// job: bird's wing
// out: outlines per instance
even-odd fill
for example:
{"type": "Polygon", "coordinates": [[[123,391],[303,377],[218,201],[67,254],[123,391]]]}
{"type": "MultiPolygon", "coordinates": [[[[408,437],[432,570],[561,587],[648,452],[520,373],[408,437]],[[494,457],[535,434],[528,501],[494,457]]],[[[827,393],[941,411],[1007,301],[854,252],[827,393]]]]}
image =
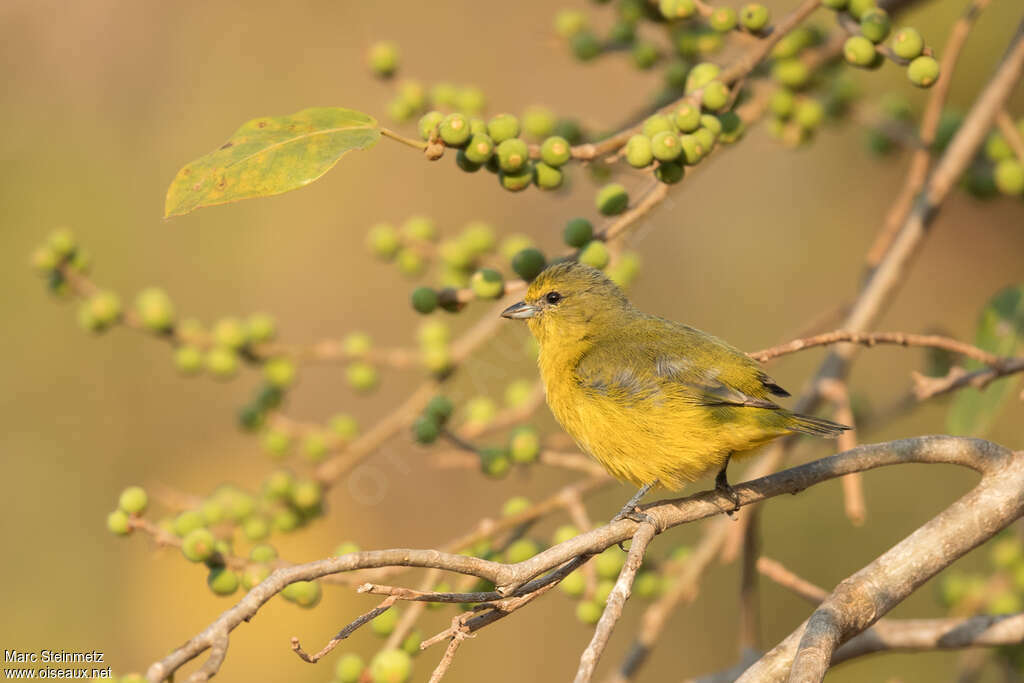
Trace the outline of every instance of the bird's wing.
{"type": "Polygon", "coordinates": [[[692,328],[655,318],[647,318],[642,327],[632,326],[595,345],[579,359],[575,371],[576,380],[581,387],[625,400],[642,401],[669,394],[700,405],[721,406],[727,405],[775,409],[780,407],[769,399],[769,395],[789,395],[763,373],[756,363],[745,354],[718,339],[692,328]]]}

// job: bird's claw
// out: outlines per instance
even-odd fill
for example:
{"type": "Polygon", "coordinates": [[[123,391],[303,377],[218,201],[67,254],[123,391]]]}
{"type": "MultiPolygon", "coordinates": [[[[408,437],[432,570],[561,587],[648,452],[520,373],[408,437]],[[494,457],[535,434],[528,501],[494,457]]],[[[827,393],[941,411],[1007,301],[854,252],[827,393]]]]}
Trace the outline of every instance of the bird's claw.
{"type": "MultiPolygon", "coordinates": [[[[654,518],[650,515],[644,512],[638,507],[634,507],[631,509],[627,506],[622,509],[611,521],[613,522],[625,519],[633,521],[639,524],[649,524],[653,526],[657,529],[657,524],[654,518]]],[[[624,545],[624,541],[620,541],[617,545],[622,550],[626,552],[624,545]]]]}
{"type": "Polygon", "coordinates": [[[734,488],[726,482],[716,481],[715,492],[732,502],[733,507],[725,512],[731,519],[735,519],[734,514],[739,511],[741,507],[740,502],[740,497],[734,488]]]}

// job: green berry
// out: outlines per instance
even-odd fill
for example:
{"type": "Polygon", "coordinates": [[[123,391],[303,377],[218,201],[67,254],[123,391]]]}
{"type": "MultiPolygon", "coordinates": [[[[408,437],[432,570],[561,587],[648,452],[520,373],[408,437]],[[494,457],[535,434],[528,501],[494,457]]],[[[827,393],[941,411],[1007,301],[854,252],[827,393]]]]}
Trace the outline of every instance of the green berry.
{"type": "MultiPolygon", "coordinates": [[[[709,154],[713,147],[717,139],[717,134],[713,128],[703,126],[694,132],[692,136],[697,144],[696,150],[699,154],[698,161],[709,154]]],[[[684,153],[687,147],[684,144],[684,153]]]]}
{"type": "Polygon", "coordinates": [[[903,27],[894,34],[891,41],[891,46],[894,53],[898,56],[905,59],[913,59],[920,56],[924,48],[924,41],[919,31],[911,27],[903,27]]]}
{"type": "Polygon", "coordinates": [[[503,449],[485,448],[480,451],[481,470],[486,475],[495,478],[500,478],[506,475],[511,467],[511,462],[507,453],[503,449]]]}
{"type": "Polygon", "coordinates": [[[474,293],[478,298],[485,299],[492,299],[500,297],[504,291],[504,282],[500,273],[490,268],[484,268],[475,272],[471,279],[471,287],[474,293]]]}
{"type": "Polygon", "coordinates": [[[555,531],[552,538],[552,544],[557,545],[572,539],[579,535],[581,532],[577,527],[571,524],[566,524],[558,527],[555,531]]]}
{"type": "Polygon", "coordinates": [[[651,149],[654,157],[660,161],[672,161],[676,159],[680,156],[681,152],[679,137],[673,132],[665,131],[655,135],[651,141],[651,149]]]}
{"type": "Polygon", "coordinates": [[[357,332],[348,333],[342,342],[342,347],[346,355],[350,357],[360,357],[364,356],[371,350],[372,344],[372,339],[366,332],[357,332]]]}
{"type": "Polygon", "coordinates": [[[786,58],[776,60],[772,68],[772,76],[775,81],[788,88],[797,89],[801,88],[809,82],[811,75],[810,69],[800,58],[786,58]]]}
{"type": "Polygon", "coordinates": [[[384,260],[389,260],[393,258],[398,251],[401,245],[400,239],[397,231],[390,223],[379,223],[372,226],[367,236],[367,245],[373,255],[384,260]]]}
{"type": "Polygon", "coordinates": [[[889,35],[891,28],[891,23],[888,15],[886,11],[878,8],[874,8],[864,12],[860,19],[860,26],[862,35],[874,43],[880,43],[889,35]]]}
{"type": "Polygon", "coordinates": [[[562,592],[571,597],[579,597],[584,594],[586,586],[586,579],[581,571],[578,569],[573,571],[563,578],[558,587],[562,592]]]}
{"type": "Polygon", "coordinates": [[[533,385],[529,380],[519,379],[508,384],[504,393],[504,400],[506,405],[511,408],[521,408],[525,406],[530,399],[533,393],[533,385]]]}
{"type": "Polygon", "coordinates": [[[501,513],[503,517],[513,517],[525,511],[530,508],[531,502],[529,499],[522,496],[518,496],[509,499],[503,504],[501,513]]]}
{"type": "Polygon", "coordinates": [[[282,430],[272,428],[267,431],[263,438],[262,442],[263,448],[273,455],[278,456],[284,455],[288,450],[291,444],[291,439],[288,433],[282,430]]]}
{"type": "Polygon", "coordinates": [[[182,538],[195,529],[201,528],[206,524],[205,519],[201,513],[197,510],[185,510],[178,514],[173,521],[172,526],[173,533],[182,538]]]}
{"type": "Polygon", "coordinates": [[[651,138],[655,135],[661,132],[670,132],[674,131],[674,126],[671,119],[665,115],[656,114],[645,120],[642,127],[642,134],[651,138]]]}
{"type": "Polygon", "coordinates": [[[818,100],[807,98],[801,100],[796,104],[794,114],[794,119],[799,126],[804,129],[810,131],[820,126],[824,118],[824,107],[818,100]]]}
{"type": "Polygon", "coordinates": [[[643,599],[651,599],[657,597],[661,592],[663,585],[661,578],[656,572],[652,571],[641,570],[637,575],[634,581],[633,590],[633,594],[643,599]]]}
{"type": "Polygon", "coordinates": [[[525,426],[521,426],[511,433],[508,445],[509,454],[513,462],[520,463],[530,463],[536,461],[541,451],[541,444],[539,435],[533,427],[525,426]]]}
{"type": "Polygon", "coordinates": [[[70,229],[65,227],[54,230],[48,237],[47,244],[52,251],[61,259],[69,257],[77,250],[77,243],[73,233],[70,229]]]}
{"type": "Polygon", "coordinates": [[[271,315],[264,313],[256,313],[249,316],[245,324],[246,337],[253,343],[263,343],[272,340],[276,334],[276,324],[274,319],[271,315]]]}
{"type": "Polygon", "coordinates": [[[369,50],[367,57],[368,64],[373,72],[377,75],[383,77],[391,76],[397,70],[399,63],[399,51],[397,45],[390,41],[380,41],[372,45],[369,50]]]}
{"type": "Polygon", "coordinates": [[[674,92],[683,90],[689,70],[689,65],[684,61],[679,59],[675,59],[666,66],[663,73],[665,82],[670,90],[674,92]]]}
{"type": "Polygon", "coordinates": [[[557,122],[557,118],[551,110],[542,106],[531,106],[526,109],[522,116],[522,127],[525,132],[537,140],[551,135],[555,128],[557,122]]]}
{"type": "Polygon", "coordinates": [[[595,204],[600,213],[607,215],[616,215],[625,211],[629,203],[629,197],[627,191],[621,184],[615,183],[611,183],[601,188],[597,193],[595,199],[595,204]]]}
{"type": "Polygon", "coordinates": [[[700,129],[691,135],[684,135],[680,136],[680,145],[682,152],[682,161],[689,165],[695,165],[702,159],[708,150],[701,141],[697,133],[701,130],[707,129],[700,129]]]}
{"type": "Polygon", "coordinates": [[[281,593],[282,597],[290,601],[303,608],[311,608],[315,606],[319,603],[322,596],[322,589],[319,583],[315,581],[297,581],[290,584],[283,589],[281,593]]]}
{"type": "Polygon", "coordinates": [[[649,69],[656,64],[660,56],[660,52],[657,46],[650,42],[641,40],[635,43],[632,49],[631,54],[634,65],[639,69],[644,70],[649,69]]]}
{"type": "Polygon", "coordinates": [[[59,255],[48,245],[44,245],[39,247],[33,251],[31,258],[32,265],[41,275],[50,276],[58,266],[61,260],[59,255]]]}
{"type": "Polygon", "coordinates": [[[370,664],[370,678],[373,683],[405,683],[410,679],[412,671],[412,661],[410,657],[405,651],[398,649],[388,649],[376,654],[370,664]]]}
{"type": "Polygon", "coordinates": [[[525,561],[537,554],[541,549],[537,542],[529,538],[520,538],[509,545],[505,553],[505,561],[510,564],[514,564],[525,561]]]}
{"type": "Polygon", "coordinates": [[[852,36],[845,41],[843,48],[843,55],[848,63],[858,66],[868,66],[872,64],[876,57],[876,53],[874,45],[870,40],[862,36],[852,36]]]}
{"type": "Polygon", "coordinates": [[[795,104],[795,99],[793,94],[789,89],[780,88],[774,92],[770,101],[770,109],[775,116],[781,119],[785,119],[791,116],[793,112],[795,104]]]}
{"type": "Polygon", "coordinates": [[[514,192],[522,191],[528,188],[534,180],[534,176],[535,170],[532,164],[527,163],[523,167],[516,171],[501,171],[499,174],[499,182],[505,189],[514,192]]]}
{"type": "Polygon", "coordinates": [[[106,522],[108,531],[116,535],[128,535],[131,531],[130,520],[129,515],[122,510],[118,509],[108,514],[106,522]]]}
{"type": "MultiPolygon", "coordinates": [[[[456,164],[462,171],[469,173],[474,173],[480,170],[484,165],[472,161],[467,157],[465,149],[459,149],[455,156],[456,164]]],[[[493,161],[493,157],[492,159],[488,161],[493,161]]]]}
{"type": "Polygon", "coordinates": [[[376,368],[371,364],[361,361],[357,361],[348,365],[346,369],[346,377],[350,386],[357,391],[368,391],[374,388],[378,382],[378,374],[376,368]]]}
{"type": "Polygon", "coordinates": [[[538,187],[547,190],[554,190],[561,186],[564,179],[564,175],[561,169],[550,165],[544,162],[537,162],[532,166],[533,174],[533,180],[538,187]]]}
{"type": "Polygon", "coordinates": [[[311,480],[302,480],[296,482],[293,488],[291,500],[302,512],[310,512],[316,510],[320,505],[322,501],[322,489],[319,483],[311,480]]]}
{"type": "Polygon", "coordinates": [[[241,584],[243,589],[247,591],[251,589],[269,577],[271,571],[269,567],[259,564],[254,564],[246,567],[241,576],[241,584]]]}
{"type": "Polygon", "coordinates": [[[221,596],[227,596],[236,592],[240,583],[238,575],[233,571],[224,567],[211,567],[207,579],[207,584],[214,594],[221,596]]]}
{"type": "Polygon", "coordinates": [[[594,602],[600,605],[604,606],[607,602],[609,596],[614,587],[614,581],[610,579],[606,579],[598,582],[598,583],[594,596],[594,602]]]}
{"type": "Polygon", "coordinates": [[[514,173],[521,170],[527,163],[529,156],[528,148],[525,142],[517,138],[506,139],[497,145],[497,154],[500,168],[507,173],[514,173]]]}
{"type": "Polygon", "coordinates": [[[211,499],[203,502],[200,507],[200,512],[205,524],[210,525],[220,523],[224,518],[225,514],[223,506],[219,501],[211,499]]]}
{"type": "Polygon", "coordinates": [[[483,93],[479,88],[473,87],[465,87],[458,94],[456,104],[457,109],[471,116],[479,114],[486,106],[486,99],[483,93]]]}
{"type": "Polygon", "coordinates": [[[271,500],[284,500],[290,498],[293,490],[294,482],[294,477],[290,471],[281,469],[273,472],[265,479],[263,486],[265,497],[271,500]]]}
{"type": "Polygon", "coordinates": [[[446,116],[442,121],[439,127],[440,136],[446,145],[457,147],[463,145],[469,140],[471,133],[469,123],[465,115],[458,113],[453,113],[446,116]]]}
{"type": "Polygon", "coordinates": [[[542,161],[550,166],[559,167],[566,163],[571,157],[571,149],[567,140],[560,136],[553,136],[548,138],[542,143],[540,152],[542,161]]]}
{"type": "Polygon", "coordinates": [[[625,553],[616,546],[611,546],[600,554],[595,557],[595,567],[597,575],[603,579],[615,579],[621,570],[625,562],[625,553]]]}
{"type": "Polygon", "coordinates": [[[661,15],[665,18],[670,20],[690,18],[696,12],[696,6],[694,0],[659,0],[658,4],[661,15]]]}
{"type": "Polygon", "coordinates": [[[412,292],[411,299],[413,308],[418,312],[424,314],[428,314],[432,312],[437,308],[438,302],[438,297],[437,293],[434,289],[427,287],[419,287],[412,292]]]}
{"type": "Polygon", "coordinates": [[[590,61],[599,55],[602,51],[602,44],[598,37],[593,33],[589,31],[581,31],[570,38],[570,46],[574,55],[581,61],[590,61]]]}
{"type": "Polygon", "coordinates": [[[415,420],[412,427],[414,438],[418,444],[427,445],[434,443],[440,435],[441,431],[441,426],[435,418],[424,415],[415,420]]]}
{"type": "Polygon", "coordinates": [[[532,247],[528,247],[517,252],[513,258],[511,264],[513,269],[523,280],[530,281],[534,279],[546,266],[546,260],[542,252],[532,247]]]}
{"type": "Polygon", "coordinates": [[[770,12],[767,7],[759,3],[748,3],[741,8],[740,13],[740,21],[745,29],[753,33],[757,33],[763,30],[768,24],[770,20],[770,12]]]}
{"type": "Polygon", "coordinates": [[[995,162],[1001,161],[1005,159],[1012,159],[1014,156],[1014,152],[1005,138],[997,131],[992,131],[986,140],[985,147],[985,154],[990,161],[995,162]]]}
{"type": "Polygon", "coordinates": [[[733,30],[737,24],[737,13],[733,8],[724,6],[714,9],[708,19],[709,25],[716,31],[723,33],[733,30]]]}
{"type": "Polygon", "coordinates": [[[365,666],[364,660],[357,653],[347,653],[338,659],[335,669],[335,678],[338,683],[359,683],[365,666]]]}
{"type": "Polygon", "coordinates": [[[608,250],[604,242],[599,240],[593,240],[587,245],[583,249],[579,255],[579,261],[596,269],[603,269],[608,265],[610,258],[608,250]]]}
{"type": "Polygon", "coordinates": [[[579,248],[590,242],[593,237],[593,226],[590,221],[584,218],[576,218],[569,220],[563,232],[563,239],[568,246],[579,248]]]}
{"type": "Polygon", "coordinates": [[[383,612],[370,621],[371,629],[377,636],[385,637],[391,634],[397,625],[400,615],[400,611],[394,607],[383,612]]]}
{"type": "Polygon", "coordinates": [[[266,519],[262,517],[251,517],[243,521],[242,530],[247,539],[251,541],[261,541],[267,538],[270,534],[270,526],[266,519]]]}
{"type": "Polygon", "coordinates": [[[414,241],[431,242],[436,240],[438,236],[437,228],[435,222],[427,216],[416,215],[410,217],[403,222],[401,229],[404,236],[414,241]]]}
{"type": "Polygon", "coordinates": [[[421,352],[421,359],[425,368],[436,375],[441,376],[448,372],[452,366],[452,358],[448,347],[426,347],[421,352]]]}
{"type": "Polygon", "coordinates": [[[853,17],[859,21],[866,12],[877,7],[876,0],[849,0],[847,10],[853,17]]]}
{"type": "Polygon", "coordinates": [[[1006,535],[997,538],[993,543],[990,552],[990,558],[993,565],[999,569],[1009,569],[1018,564],[1024,561],[1024,549],[1019,539],[1012,535],[1006,535]]]}
{"type": "Polygon", "coordinates": [[[128,514],[137,515],[141,515],[146,509],[148,505],[148,496],[146,492],[142,487],[136,486],[132,486],[123,490],[119,497],[119,508],[128,514]]]}
{"type": "Polygon", "coordinates": [[[267,360],[264,364],[263,373],[266,380],[272,387],[285,388],[289,386],[294,382],[296,375],[296,368],[294,364],[290,359],[283,357],[276,357],[267,360]]]}
{"type": "Polygon", "coordinates": [[[1024,194],[1024,166],[1019,160],[1013,159],[1004,159],[996,164],[994,171],[994,177],[996,186],[1002,194],[1013,196],[1024,194]]]}
{"type": "Polygon", "coordinates": [[[725,84],[718,80],[714,80],[706,85],[702,93],[701,102],[704,108],[711,111],[718,111],[724,108],[728,104],[730,96],[730,90],[725,84]]]}
{"type": "Polygon", "coordinates": [[[105,330],[120,320],[122,313],[120,298],[114,292],[104,291],[93,295],[83,304],[79,311],[79,321],[82,327],[90,331],[100,332],[105,330]]]}
{"type": "Polygon", "coordinates": [[[421,117],[418,122],[418,128],[421,138],[425,141],[430,140],[436,129],[437,129],[444,117],[444,113],[434,110],[428,112],[421,117]]]}
{"type": "Polygon", "coordinates": [[[302,524],[302,520],[296,511],[290,508],[284,508],[273,511],[271,522],[274,530],[279,532],[286,533],[293,531],[302,524]]]}
{"type": "Polygon", "coordinates": [[[502,113],[491,118],[487,125],[487,129],[488,133],[495,143],[499,144],[506,140],[518,137],[521,129],[519,120],[516,116],[508,113],[502,113]]]}
{"type": "Polygon", "coordinates": [[[704,87],[713,80],[717,78],[720,72],[720,68],[715,64],[707,62],[703,62],[695,66],[688,75],[685,88],[685,93],[691,93],[704,87]]]}
{"type": "Polygon", "coordinates": [[[245,346],[248,340],[245,327],[239,319],[233,317],[229,317],[220,320],[216,323],[213,329],[213,337],[216,344],[225,348],[236,350],[245,346]]]}
{"type": "Polygon", "coordinates": [[[182,540],[182,553],[186,559],[192,562],[204,562],[212,557],[215,553],[214,547],[216,540],[212,533],[207,528],[197,528],[186,534],[182,540]]]}
{"type": "Polygon", "coordinates": [[[233,350],[229,348],[219,347],[215,347],[206,354],[205,362],[207,370],[217,379],[228,379],[232,377],[237,373],[239,365],[239,359],[237,353],[233,350]]]}
{"type": "Polygon", "coordinates": [[[432,418],[443,425],[451,416],[454,410],[454,404],[448,397],[441,395],[433,397],[428,403],[424,410],[424,414],[432,418]]]}
{"type": "Polygon", "coordinates": [[[564,38],[570,38],[575,35],[586,29],[588,25],[586,15],[582,12],[575,10],[565,9],[558,12],[555,17],[555,24],[556,32],[564,38]]]}
{"type": "Polygon", "coordinates": [[[695,130],[699,127],[701,114],[700,108],[688,100],[682,103],[675,109],[674,116],[674,122],[679,131],[685,133],[689,133],[695,130]]]}
{"type": "Polygon", "coordinates": [[[684,168],[682,164],[677,161],[675,162],[660,162],[654,171],[655,178],[660,182],[667,184],[674,184],[682,180],[684,173],[684,168]]]}
{"type": "Polygon", "coordinates": [[[915,85],[922,87],[929,87],[935,83],[939,76],[939,64],[934,58],[927,56],[920,56],[911,61],[907,69],[907,75],[909,80],[915,85]]]}
{"type": "Polygon", "coordinates": [[[842,10],[846,8],[849,0],[822,0],[822,5],[831,9],[836,10],[842,10]]]}
{"type": "Polygon", "coordinates": [[[603,612],[603,607],[595,601],[581,601],[576,608],[576,618],[584,624],[591,625],[597,624],[600,619],[603,612]]]}
{"type": "Polygon", "coordinates": [[[303,454],[307,460],[314,463],[323,461],[327,456],[329,449],[327,437],[324,433],[318,431],[314,431],[307,434],[303,439],[302,448],[303,454]]]}
{"type": "Polygon", "coordinates": [[[174,309],[169,297],[161,288],[148,288],[139,293],[136,299],[136,310],[143,325],[148,329],[159,332],[166,331],[172,326],[174,319],[174,309]]]}
{"type": "Polygon", "coordinates": [[[494,141],[487,135],[478,135],[472,136],[463,153],[468,160],[476,164],[481,164],[485,163],[490,159],[494,152],[494,141]]]}
{"type": "Polygon", "coordinates": [[[626,159],[629,164],[635,168],[643,168],[649,165],[653,160],[653,154],[651,140],[646,135],[638,134],[633,136],[627,141],[626,148],[626,159]]]}
{"type": "Polygon", "coordinates": [[[632,284],[639,272],[639,268],[640,264],[639,255],[634,252],[628,251],[622,253],[617,261],[606,272],[610,279],[621,287],[626,288],[632,284]]]}

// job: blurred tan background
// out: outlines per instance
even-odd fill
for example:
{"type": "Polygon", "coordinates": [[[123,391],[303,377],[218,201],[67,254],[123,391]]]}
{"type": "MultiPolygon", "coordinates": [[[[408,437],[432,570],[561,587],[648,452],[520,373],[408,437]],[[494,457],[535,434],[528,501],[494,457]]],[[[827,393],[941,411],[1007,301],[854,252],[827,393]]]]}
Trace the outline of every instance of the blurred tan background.
{"type": "MultiPolygon", "coordinates": [[[[250,373],[229,384],[179,378],[165,345],[123,329],[96,339],[78,330],[73,307],[56,303],[27,266],[27,255],[55,226],[70,225],[95,257],[94,279],[130,298],[148,284],[166,287],[181,313],[212,322],[219,316],[265,310],[277,316],[284,340],[299,343],[365,329],[382,345],[409,345],[417,318],[407,305],[409,282],[364,254],[363,236],[370,223],[426,212],[451,234],[469,219],[487,220],[505,232],[528,232],[549,250],[558,249],[565,219],[591,213],[592,186],[579,171],[571,198],[503,192],[492,178],[462,174],[448,158],[435,166],[387,139],[368,153],[354,153],[311,187],[280,197],[203,210],[168,223],[161,220],[164,191],[179,166],[219,145],[243,120],[318,105],[343,105],[383,117],[389,91],[365,72],[363,53],[372,40],[389,37],[402,45],[405,77],[479,84],[497,112],[539,104],[611,126],[636,109],[658,82],[615,57],[580,67],[551,33],[555,4],[544,2],[377,3],[311,0],[297,3],[6,0],[0,8],[7,87],[0,92],[6,123],[0,142],[0,196],[3,205],[0,364],[0,536],[2,540],[0,649],[100,649],[118,673],[142,670],[233,603],[210,594],[202,571],[172,551],[154,552],[145,537],[114,538],[103,523],[124,485],[162,483],[201,495],[227,479],[252,487],[273,467],[254,439],[234,428],[235,414],[259,380],[250,373]]],[[[645,265],[632,297],[644,308],[707,329],[750,351],[782,341],[822,310],[854,294],[864,254],[905,171],[903,160],[880,163],[867,156],[860,128],[829,128],[810,149],[787,151],[758,130],[675,190],[632,240],[645,265]]],[[[538,470],[530,477],[485,482],[477,474],[432,471],[402,438],[374,463],[387,482],[380,505],[358,505],[341,486],[331,494],[329,519],[280,542],[283,556],[298,561],[322,558],[341,540],[353,539],[369,549],[444,543],[514,493],[539,499],[566,481],[565,475],[538,470]]],[[[820,585],[832,586],[924,521],[975,481],[962,471],[920,465],[867,474],[868,524],[856,529],[845,520],[837,482],[766,505],[764,551],[820,585]]],[[[936,324],[970,340],[980,306],[993,292],[1024,277],[1024,203],[1003,200],[981,204],[959,192],[941,213],[907,284],[879,327],[917,332],[936,324]]],[[[590,634],[565,597],[553,594],[464,645],[448,677],[453,681],[566,680],[590,634]]],[[[329,587],[320,608],[309,612],[275,600],[235,634],[219,680],[329,681],[334,659],[309,667],[288,651],[291,635],[314,649],[372,601],[329,587]]],[[[669,682],[734,664],[737,568],[725,565],[709,574],[697,602],[679,611],[639,680],[669,682]]],[[[419,383],[417,372],[386,372],[381,391],[358,400],[344,384],[342,367],[305,373],[290,414],[316,420],[345,409],[367,423],[419,383]]],[[[963,106],[984,81],[1019,19],[1019,3],[993,2],[968,45],[951,98],[963,106]]],[[[905,391],[922,354],[910,349],[876,349],[864,354],[852,377],[854,390],[882,406],[905,391]]],[[[874,657],[834,671],[834,681],[950,680],[955,653],[874,657]]],[[[805,603],[763,582],[764,645],[774,644],[809,613],[805,603]]],[[[499,393],[509,379],[535,376],[526,356],[509,363],[501,351],[469,364],[463,384],[499,393]]],[[[946,404],[937,401],[865,438],[876,440],[944,431],[946,404]]],[[[961,1],[929,2],[909,18],[938,47],[961,1]]],[[[823,353],[814,351],[779,362],[771,373],[795,394],[823,353]]],[[[632,601],[605,658],[605,668],[620,661],[643,604],[632,601]]],[[[1022,448],[1020,401],[1005,412],[990,436],[1012,447],[1022,448]]],[[[857,77],[870,87],[906,92],[919,104],[900,70],[890,67],[857,77]]],[[[928,586],[895,612],[902,616],[937,616],[941,611],[928,586]]],[[[630,491],[622,485],[594,500],[594,516],[609,515],[630,491]]],[[[655,555],[698,535],[698,527],[672,530],[653,544],[655,555]]],[[[520,346],[526,331],[510,323],[495,343],[500,349],[520,346]]],[[[425,680],[441,653],[435,648],[418,657],[415,680],[425,680]]],[[[368,654],[379,642],[361,631],[349,647],[368,654]]],[[[463,327],[486,308],[474,305],[455,324],[463,327]]],[[[428,624],[442,629],[448,613],[431,613],[428,624]]],[[[1024,115],[1024,94],[1017,91],[1012,111],[1024,115]]],[[[801,457],[824,456],[830,446],[821,444],[801,457]]],[[[981,566],[979,552],[961,562],[981,566]]]]}

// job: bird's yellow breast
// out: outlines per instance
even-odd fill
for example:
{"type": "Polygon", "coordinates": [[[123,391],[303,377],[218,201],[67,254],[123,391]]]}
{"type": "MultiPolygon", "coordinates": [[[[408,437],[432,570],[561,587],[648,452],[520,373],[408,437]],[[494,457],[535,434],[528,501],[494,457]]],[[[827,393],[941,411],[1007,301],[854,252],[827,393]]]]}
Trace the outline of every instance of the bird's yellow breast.
{"type": "Polygon", "coordinates": [[[652,391],[629,394],[623,392],[597,390],[580,384],[566,360],[541,350],[540,367],[549,406],[557,420],[582,449],[597,459],[616,478],[641,486],[656,480],[668,489],[679,490],[687,483],[718,470],[731,452],[738,455],[774,438],[779,432],[755,423],[733,420],[727,410],[695,404],[683,395],[662,387],[652,391]]]}

